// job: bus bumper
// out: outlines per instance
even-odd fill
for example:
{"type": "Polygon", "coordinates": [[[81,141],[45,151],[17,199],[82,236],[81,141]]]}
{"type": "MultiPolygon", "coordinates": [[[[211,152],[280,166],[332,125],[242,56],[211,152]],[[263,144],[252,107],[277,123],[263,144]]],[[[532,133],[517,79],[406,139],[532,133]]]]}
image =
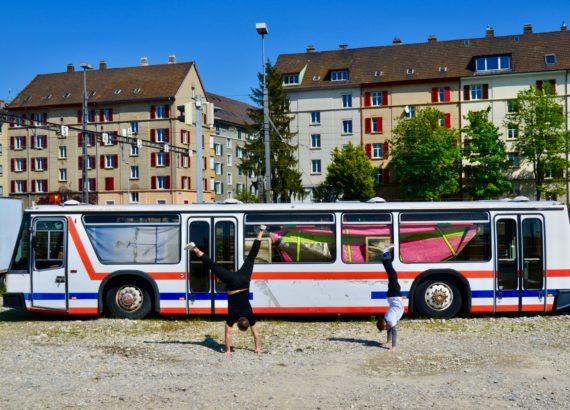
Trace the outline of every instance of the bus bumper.
{"type": "Polygon", "coordinates": [[[553,310],[553,312],[557,312],[566,309],[570,308],[570,290],[558,290],[554,303],[553,310]]]}
{"type": "Polygon", "coordinates": [[[12,308],[22,310],[26,310],[25,298],[23,293],[5,293],[3,296],[3,307],[12,308]]]}

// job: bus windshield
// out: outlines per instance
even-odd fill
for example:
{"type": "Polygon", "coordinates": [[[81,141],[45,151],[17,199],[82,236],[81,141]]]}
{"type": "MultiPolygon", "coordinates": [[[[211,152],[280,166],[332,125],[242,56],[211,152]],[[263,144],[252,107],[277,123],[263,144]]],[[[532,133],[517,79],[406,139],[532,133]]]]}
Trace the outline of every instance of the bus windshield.
{"type": "Polygon", "coordinates": [[[29,256],[30,234],[30,216],[25,215],[21,226],[13,256],[11,264],[10,271],[29,271],[29,256]]]}

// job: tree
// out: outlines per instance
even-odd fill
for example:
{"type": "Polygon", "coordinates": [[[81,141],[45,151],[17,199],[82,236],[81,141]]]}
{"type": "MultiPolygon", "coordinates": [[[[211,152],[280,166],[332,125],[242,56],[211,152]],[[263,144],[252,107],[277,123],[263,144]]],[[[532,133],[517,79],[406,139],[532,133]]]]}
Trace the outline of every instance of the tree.
{"type": "Polygon", "coordinates": [[[419,199],[435,201],[440,200],[442,196],[456,193],[459,187],[461,152],[458,142],[459,140],[457,131],[440,126],[444,115],[440,111],[434,108],[427,108],[419,111],[415,117],[400,121],[394,131],[395,137],[392,150],[392,159],[390,163],[390,169],[394,171],[395,181],[401,184],[403,196],[414,199],[419,199]]]}
{"type": "Polygon", "coordinates": [[[465,176],[464,183],[464,190],[476,199],[493,199],[512,190],[512,186],[505,175],[510,165],[504,146],[500,139],[499,129],[488,118],[490,107],[486,110],[482,111],[470,111],[466,117],[470,124],[463,129],[465,136],[463,154],[467,163],[464,167],[465,176]]]}
{"type": "Polygon", "coordinates": [[[517,127],[519,132],[515,147],[523,161],[529,163],[533,174],[537,200],[540,200],[543,193],[550,194],[559,194],[567,189],[566,184],[562,184],[564,172],[568,167],[568,134],[564,129],[566,119],[560,99],[554,95],[554,89],[547,84],[540,88],[533,86],[518,93],[515,103],[515,110],[505,122],[517,127]]]}
{"type": "MultiPolygon", "coordinates": [[[[289,112],[289,102],[286,94],[282,86],[282,76],[272,64],[268,61],[265,67],[269,102],[269,116],[277,131],[270,125],[270,158],[271,182],[273,201],[289,202],[295,196],[302,197],[306,195],[302,185],[301,173],[298,171],[296,155],[297,146],[291,142],[297,133],[290,132],[290,123],[292,119],[289,112]]],[[[248,114],[254,123],[246,129],[251,134],[256,134],[255,138],[246,141],[244,148],[246,154],[239,167],[244,172],[252,171],[261,179],[265,174],[265,144],[263,128],[263,74],[258,73],[259,87],[252,90],[251,99],[261,108],[248,110],[248,114]]]]}
{"type": "Polygon", "coordinates": [[[341,196],[343,200],[364,200],[372,198],[375,194],[374,187],[374,179],[375,169],[371,164],[364,150],[359,146],[354,146],[350,141],[348,145],[340,149],[336,146],[331,154],[332,162],[327,168],[327,174],[325,182],[331,189],[335,197],[341,196]]]}
{"type": "Polygon", "coordinates": [[[326,181],[324,181],[315,187],[313,191],[313,198],[314,202],[335,202],[338,198],[340,194],[337,192],[336,188],[326,181]]]}
{"type": "Polygon", "coordinates": [[[253,194],[246,189],[245,189],[237,191],[235,197],[236,199],[244,203],[254,203],[258,202],[259,198],[254,194],[253,194]]]}

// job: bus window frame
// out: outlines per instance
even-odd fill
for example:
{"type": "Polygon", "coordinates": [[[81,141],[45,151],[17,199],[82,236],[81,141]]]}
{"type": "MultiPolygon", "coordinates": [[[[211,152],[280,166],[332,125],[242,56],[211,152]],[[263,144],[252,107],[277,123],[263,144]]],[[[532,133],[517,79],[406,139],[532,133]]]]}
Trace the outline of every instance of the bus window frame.
{"type": "MultiPolygon", "coordinates": [[[[340,232],[341,236],[340,243],[340,259],[343,264],[348,266],[355,265],[372,265],[381,263],[381,261],[368,261],[364,260],[363,262],[351,262],[343,259],[343,235],[342,231],[345,226],[353,226],[364,225],[368,226],[375,225],[389,226],[390,232],[389,243],[394,243],[394,216],[392,211],[381,211],[374,212],[354,211],[346,211],[341,213],[340,224],[340,232]],[[376,221],[372,220],[368,221],[364,220],[363,221],[345,222],[345,216],[349,215],[366,215],[381,216],[385,215],[388,216],[387,221],[376,221]]],[[[365,238],[365,247],[367,246],[366,241],[367,236],[365,238]]]]}

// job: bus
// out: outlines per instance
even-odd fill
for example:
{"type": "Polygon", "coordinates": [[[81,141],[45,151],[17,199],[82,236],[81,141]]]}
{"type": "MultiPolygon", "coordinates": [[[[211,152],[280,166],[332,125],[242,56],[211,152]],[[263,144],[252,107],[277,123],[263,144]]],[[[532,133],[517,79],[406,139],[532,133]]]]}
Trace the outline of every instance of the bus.
{"type": "Polygon", "coordinates": [[[33,206],[25,210],[6,280],[4,306],[28,311],[74,315],[109,315],[114,317],[139,319],[154,313],[165,315],[226,314],[228,301],[226,288],[184,246],[192,241],[221,266],[235,271],[242,264],[261,224],[268,226],[255,265],[249,295],[255,313],[262,315],[374,315],[386,312],[387,276],[381,264],[382,252],[390,242],[395,245],[392,251],[393,264],[398,274],[406,311],[433,318],[450,318],[460,314],[490,314],[498,312],[556,312],[570,306],[570,226],[567,208],[562,202],[519,200],[426,203],[374,201],[301,204],[262,204],[216,203],[173,205],[87,205],[70,202],[60,205],[33,206]]]}

